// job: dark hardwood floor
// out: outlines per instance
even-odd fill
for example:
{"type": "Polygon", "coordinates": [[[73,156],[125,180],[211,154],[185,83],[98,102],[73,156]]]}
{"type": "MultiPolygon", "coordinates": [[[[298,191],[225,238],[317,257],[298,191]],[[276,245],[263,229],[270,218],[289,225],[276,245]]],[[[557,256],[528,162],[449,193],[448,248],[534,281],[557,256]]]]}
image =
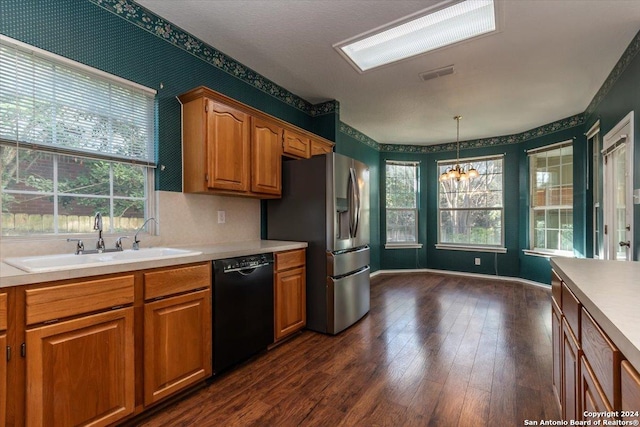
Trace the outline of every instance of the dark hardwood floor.
{"type": "Polygon", "coordinates": [[[523,426],[525,420],[555,420],[561,417],[551,389],[551,335],[550,290],[516,283],[447,275],[413,273],[396,275],[381,275],[372,279],[371,311],[363,320],[337,336],[329,336],[307,331],[280,346],[258,356],[229,373],[215,379],[213,383],[143,422],[144,426],[517,426],[523,426]]]}

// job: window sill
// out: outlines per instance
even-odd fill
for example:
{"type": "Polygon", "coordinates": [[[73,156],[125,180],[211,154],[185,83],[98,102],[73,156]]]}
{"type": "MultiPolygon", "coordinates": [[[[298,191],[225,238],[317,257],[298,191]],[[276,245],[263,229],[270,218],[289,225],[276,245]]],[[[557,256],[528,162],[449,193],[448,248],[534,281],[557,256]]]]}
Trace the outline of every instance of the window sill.
{"type": "Polygon", "coordinates": [[[558,253],[541,251],[537,250],[533,250],[523,249],[523,252],[525,255],[545,258],[550,259],[548,258],[555,257],[574,258],[576,257],[572,254],[566,253],[558,253]]]}
{"type": "Polygon", "coordinates": [[[479,252],[502,253],[506,253],[508,248],[502,247],[475,246],[458,245],[444,244],[436,244],[435,247],[440,250],[453,250],[460,251],[479,252]]]}
{"type": "Polygon", "coordinates": [[[419,243],[386,243],[385,245],[385,249],[419,249],[423,247],[423,245],[419,243]]]}

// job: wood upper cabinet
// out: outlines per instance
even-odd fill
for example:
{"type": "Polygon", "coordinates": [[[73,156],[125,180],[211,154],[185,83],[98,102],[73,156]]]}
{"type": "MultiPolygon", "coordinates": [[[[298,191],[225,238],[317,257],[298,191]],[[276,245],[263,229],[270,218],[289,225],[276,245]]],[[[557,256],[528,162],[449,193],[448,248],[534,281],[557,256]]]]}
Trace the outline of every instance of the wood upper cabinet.
{"type": "Polygon", "coordinates": [[[277,341],[295,332],[300,330],[306,326],[306,282],[305,249],[275,253],[276,262],[275,269],[274,289],[275,319],[275,340],[277,341]]]}
{"type": "Polygon", "coordinates": [[[283,146],[283,154],[290,157],[303,158],[311,158],[311,141],[309,137],[300,133],[294,131],[290,129],[285,129],[284,131],[283,146]]]}
{"type": "Polygon", "coordinates": [[[282,148],[281,144],[283,132],[282,128],[273,123],[257,118],[253,117],[251,123],[252,123],[251,148],[251,192],[269,194],[280,196],[282,191],[281,179],[282,173],[282,148]]]}
{"type": "Polygon", "coordinates": [[[84,425],[99,426],[111,424],[134,412],[135,398],[134,345],[134,308],[128,307],[34,328],[26,331],[26,425],[31,426],[69,426],[84,425]]]}
{"type": "Polygon", "coordinates": [[[155,270],[144,274],[144,290],[146,303],[144,305],[144,405],[148,406],[173,394],[210,376],[212,372],[212,339],[211,264],[207,262],[202,264],[173,268],[155,270]]]}
{"type": "Polygon", "coordinates": [[[249,189],[250,173],[250,116],[243,112],[218,102],[207,99],[205,108],[206,118],[207,174],[205,178],[207,182],[207,187],[211,189],[228,190],[246,193],[249,189]]]}
{"type": "Polygon", "coordinates": [[[315,139],[311,139],[311,156],[322,155],[333,151],[333,144],[323,141],[315,139]]]}

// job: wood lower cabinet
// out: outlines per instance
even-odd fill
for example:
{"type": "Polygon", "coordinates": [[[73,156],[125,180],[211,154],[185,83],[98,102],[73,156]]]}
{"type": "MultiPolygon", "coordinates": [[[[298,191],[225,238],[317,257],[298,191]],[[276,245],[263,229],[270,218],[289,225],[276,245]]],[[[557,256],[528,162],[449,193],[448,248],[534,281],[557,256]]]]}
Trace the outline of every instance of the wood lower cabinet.
{"type": "Polygon", "coordinates": [[[8,301],[7,293],[0,293],[0,427],[4,427],[6,425],[7,393],[7,361],[8,357],[7,352],[7,344],[8,346],[6,330],[8,326],[7,317],[8,308],[7,299],[8,301]]]}
{"type": "Polygon", "coordinates": [[[635,412],[640,411],[640,375],[627,360],[621,362],[621,407],[622,411],[626,411],[635,412]]]}
{"type": "Polygon", "coordinates": [[[135,404],[134,337],[134,308],[128,307],[31,329],[26,331],[26,383],[26,426],[69,426],[84,425],[99,426],[111,424],[133,413],[135,404]]]}
{"type": "Polygon", "coordinates": [[[6,424],[6,417],[7,395],[7,358],[5,354],[7,346],[7,336],[5,332],[0,332],[0,427],[4,427],[6,424]]]}
{"type": "Polygon", "coordinates": [[[275,326],[275,341],[282,339],[300,330],[306,326],[306,282],[305,249],[276,253],[275,274],[274,282],[275,326]]]}
{"type": "Polygon", "coordinates": [[[581,408],[579,396],[580,388],[580,361],[582,352],[575,336],[565,318],[562,327],[562,341],[563,345],[562,352],[562,371],[563,375],[562,380],[562,415],[565,420],[574,420],[581,419],[581,408]]]}
{"type": "Polygon", "coordinates": [[[580,401],[582,409],[580,414],[580,418],[572,418],[575,419],[589,420],[589,417],[584,417],[582,411],[595,412],[610,412],[614,410],[612,405],[610,404],[593,371],[590,365],[585,357],[581,357],[581,373],[580,396],[580,401]]]}
{"type": "Polygon", "coordinates": [[[150,405],[211,375],[212,350],[211,343],[211,289],[204,290],[159,300],[144,305],[144,405],[150,405]]]}
{"type": "Polygon", "coordinates": [[[562,328],[562,316],[561,311],[556,303],[555,299],[552,298],[552,380],[552,387],[557,400],[561,407],[563,406],[562,395],[562,368],[563,364],[562,357],[562,341],[563,337],[562,328]]]}

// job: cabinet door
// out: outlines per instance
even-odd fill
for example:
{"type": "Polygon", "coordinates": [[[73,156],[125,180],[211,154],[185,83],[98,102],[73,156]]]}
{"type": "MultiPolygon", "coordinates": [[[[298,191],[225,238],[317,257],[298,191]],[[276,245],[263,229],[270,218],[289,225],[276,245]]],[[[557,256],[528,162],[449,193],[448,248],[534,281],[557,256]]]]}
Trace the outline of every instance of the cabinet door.
{"type": "Polygon", "coordinates": [[[580,406],[582,410],[580,413],[580,418],[574,418],[580,420],[591,420],[589,418],[584,417],[582,411],[597,412],[612,412],[613,408],[608,401],[599,383],[596,378],[592,369],[585,356],[581,357],[581,373],[580,396],[580,406]]]}
{"type": "Polygon", "coordinates": [[[6,334],[0,332],[0,427],[4,427],[6,421],[7,387],[7,360],[6,356],[7,338],[6,334]]]}
{"type": "Polygon", "coordinates": [[[306,272],[304,266],[281,272],[276,273],[275,278],[275,340],[280,339],[290,334],[303,328],[306,324],[306,285],[305,276],[306,272]]]}
{"type": "Polygon", "coordinates": [[[211,290],[207,289],[200,291],[147,303],[144,309],[144,359],[145,363],[144,374],[144,404],[148,405],[211,375],[212,366],[211,303],[211,290]]]}
{"type": "Polygon", "coordinates": [[[28,330],[26,334],[26,363],[27,367],[26,422],[28,426],[72,426],[82,425],[101,426],[113,423],[133,412],[135,403],[134,364],[134,309],[130,307],[28,330]]]}
{"type": "Polygon", "coordinates": [[[640,411],[640,375],[626,359],[621,365],[621,409],[624,411],[631,411],[633,412],[640,411]]]}
{"type": "Polygon", "coordinates": [[[208,187],[214,189],[229,190],[243,192],[247,192],[249,188],[250,159],[249,155],[250,127],[249,116],[245,113],[220,103],[208,99],[207,108],[207,123],[206,127],[207,139],[208,187]]]}
{"type": "Polygon", "coordinates": [[[281,195],[282,155],[281,149],[282,131],[280,127],[266,121],[252,117],[251,161],[251,192],[276,195],[281,195]]]}
{"type": "Polygon", "coordinates": [[[560,405],[561,408],[563,404],[562,399],[562,345],[563,347],[562,338],[562,315],[554,300],[552,298],[552,378],[552,384],[553,390],[560,405]]]}
{"type": "Polygon", "coordinates": [[[333,146],[323,141],[315,140],[311,139],[311,156],[321,155],[332,152],[333,150],[333,146]]]}
{"type": "Polygon", "coordinates": [[[303,158],[310,158],[310,139],[303,135],[297,133],[288,129],[284,129],[283,146],[283,154],[288,155],[292,157],[303,158]]]}
{"type": "Polygon", "coordinates": [[[563,362],[562,367],[563,378],[562,383],[563,420],[575,420],[580,419],[581,414],[579,398],[578,394],[580,389],[580,358],[582,354],[576,339],[567,323],[566,319],[563,319],[562,334],[563,343],[562,358],[563,362]]]}

